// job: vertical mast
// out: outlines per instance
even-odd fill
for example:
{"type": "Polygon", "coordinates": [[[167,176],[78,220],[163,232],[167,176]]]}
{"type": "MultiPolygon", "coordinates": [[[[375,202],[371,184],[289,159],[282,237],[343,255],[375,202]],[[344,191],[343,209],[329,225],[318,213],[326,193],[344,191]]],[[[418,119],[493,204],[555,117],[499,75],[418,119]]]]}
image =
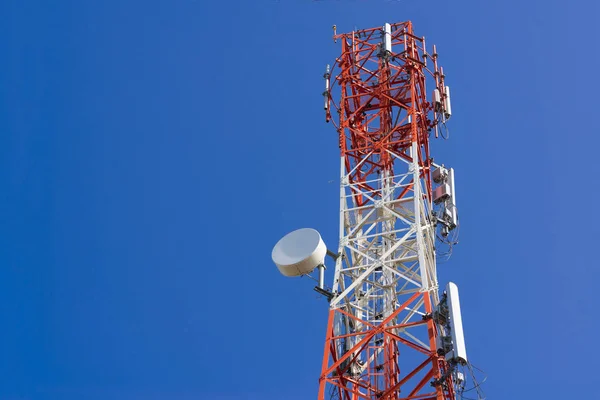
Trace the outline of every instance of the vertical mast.
{"type": "MultiPolygon", "coordinates": [[[[328,122],[332,121],[337,128],[341,155],[339,256],[336,265],[319,389],[319,400],[326,399],[455,399],[452,369],[453,358],[448,361],[442,341],[448,335],[435,312],[440,302],[437,283],[435,243],[438,220],[433,201],[439,198],[432,188],[432,161],[429,154],[429,137],[431,132],[438,133],[438,123],[449,116],[449,102],[445,97],[444,75],[437,65],[437,54],[427,54],[424,39],[414,35],[411,22],[403,22],[334,36],[341,41],[342,52],[331,69],[326,72],[325,108],[328,122]],[[434,85],[434,99],[428,103],[425,84],[428,74],[434,85]]],[[[447,218],[456,220],[455,208],[448,207],[447,218]]]]}

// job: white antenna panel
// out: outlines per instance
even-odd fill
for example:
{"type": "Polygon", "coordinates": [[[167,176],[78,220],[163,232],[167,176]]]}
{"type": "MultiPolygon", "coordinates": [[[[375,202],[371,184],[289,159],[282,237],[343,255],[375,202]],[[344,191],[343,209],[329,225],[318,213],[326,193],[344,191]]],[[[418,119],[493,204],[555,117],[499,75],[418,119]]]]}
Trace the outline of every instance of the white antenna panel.
{"type": "Polygon", "coordinates": [[[389,23],[385,23],[384,26],[384,33],[383,37],[384,49],[387,55],[392,53],[392,43],[391,30],[391,26],[389,23]]]}
{"type": "Polygon", "coordinates": [[[455,283],[450,282],[447,284],[446,291],[447,295],[450,320],[451,333],[453,345],[452,357],[461,364],[467,364],[467,359],[463,328],[458,289],[455,283]]]}
{"type": "Polygon", "coordinates": [[[447,119],[451,117],[452,113],[451,108],[450,95],[450,91],[449,86],[445,86],[445,96],[444,100],[445,116],[447,119]]]}
{"type": "Polygon", "coordinates": [[[324,264],[324,260],[327,253],[327,248],[320,235],[316,230],[309,228],[302,228],[287,234],[277,242],[272,251],[272,259],[282,274],[288,277],[294,277],[307,274],[314,270],[317,266],[324,264]]]}

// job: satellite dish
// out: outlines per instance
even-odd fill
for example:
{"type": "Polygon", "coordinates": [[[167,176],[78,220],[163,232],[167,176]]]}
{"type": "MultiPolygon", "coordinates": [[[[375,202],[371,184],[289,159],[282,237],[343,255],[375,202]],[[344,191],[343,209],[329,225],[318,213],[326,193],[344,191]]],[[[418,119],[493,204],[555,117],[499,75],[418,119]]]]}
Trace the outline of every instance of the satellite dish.
{"type": "Polygon", "coordinates": [[[288,277],[294,277],[307,274],[314,270],[317,266],[324,264],[324,260],[327,253],[327,248],[320,235],[316,230],[309,228],[302,228],[287,234],[277,242],[272,251],[272,259],[282,274],[288,277]]]}

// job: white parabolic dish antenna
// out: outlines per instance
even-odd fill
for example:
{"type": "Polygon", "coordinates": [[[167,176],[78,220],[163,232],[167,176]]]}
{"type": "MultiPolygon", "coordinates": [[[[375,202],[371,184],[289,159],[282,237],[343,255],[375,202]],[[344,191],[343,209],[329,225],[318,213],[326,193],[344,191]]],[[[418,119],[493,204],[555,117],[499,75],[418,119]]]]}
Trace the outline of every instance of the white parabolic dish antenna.
{"type": "Polygon", "coordinates": [[[315,269],[319,265],[324,264],[324,260],[327,252],[327,248],[320,235],[316,230],[309,228],[302,228],[289,233],[279,240],[272,250],[272,260],[277,266],[279,270],[284,276],[293,277],[304,275],[309,273],[315,269]]]}

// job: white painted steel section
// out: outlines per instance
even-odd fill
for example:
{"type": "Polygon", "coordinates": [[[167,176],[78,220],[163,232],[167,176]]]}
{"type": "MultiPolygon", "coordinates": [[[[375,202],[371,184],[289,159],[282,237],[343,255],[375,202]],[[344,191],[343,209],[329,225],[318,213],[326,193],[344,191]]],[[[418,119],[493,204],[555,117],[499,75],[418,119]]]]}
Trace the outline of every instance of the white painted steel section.
{"type": "MultiPolygon", "coordinates": [[[[390,152],[395,159],[394,171],[382,172],[379,178],[366,181],[370,188],[363,184],[350,183],[350,174],[363,166],[366,156],[353,167],[351,172],[347,171],[344,156],[340,161],[340,236],[338,252],[342,256],[337,259],[332,290],[335,295],[330,303],[330,308],[340,308],[366,323],[339,316],[334,323],[335,335],[351,334],[339,348],[341,354],[363,338],[359,333],[379,324],[413,294],[422,291],[429,291],[434,305],[439,301],[434,245],[435,233],[430,217],[431,206],[424,190],[425,182],[421,177],[418,146],[414,144],[407,155],[415,161],[410,161],[390,152]],[[365,200],[365,204],[357,204],[356,199],[360,196],[365,200]]],[[[421,321],[426,312],[424,302],[420,300],[402,311],[390,324],[395,325],[421,321]]],[[[425,348],[429,348],[428,334],[425,326],[411,327],[411,333],[397,332],[425,348]]],[[[374,348],[367,357],[358,361],[355,367],[357,373],[363,372],[374,360],[382,357],[381,348],[374,348]]]]}

